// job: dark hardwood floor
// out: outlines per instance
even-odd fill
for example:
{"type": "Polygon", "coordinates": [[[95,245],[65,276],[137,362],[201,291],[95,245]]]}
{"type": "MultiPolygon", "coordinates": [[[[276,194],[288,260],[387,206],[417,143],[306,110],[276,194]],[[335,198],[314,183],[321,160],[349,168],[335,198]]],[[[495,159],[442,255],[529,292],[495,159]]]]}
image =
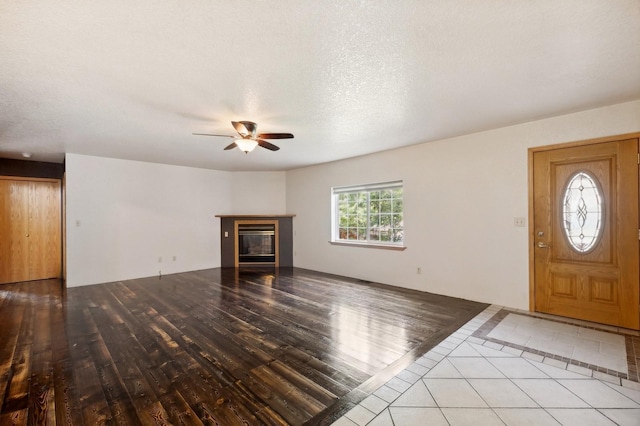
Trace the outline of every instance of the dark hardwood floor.
{"type": "Polygon", "coordinates": [[[246,425],[329,424],[487,306],[483,304],[386,286],[295,268],[250,270],[216,269],[67,289],[55,280],[0,285],[0,424],[72,424],[79,425],[116,424],[126,425],[169,424],[246,425]]]}

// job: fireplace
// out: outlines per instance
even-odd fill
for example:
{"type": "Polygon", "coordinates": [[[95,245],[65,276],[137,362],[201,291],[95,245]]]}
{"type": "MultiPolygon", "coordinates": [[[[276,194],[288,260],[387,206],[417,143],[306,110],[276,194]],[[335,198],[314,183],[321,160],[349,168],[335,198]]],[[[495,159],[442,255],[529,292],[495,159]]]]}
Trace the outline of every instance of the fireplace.
{"type": "Polygon", "coordinates": [[[268,265],[279,266],[279,228],[277,220],[234,220],[235,260],[235,266],[268,265]]]}
{"type": "Polygon", "coordinates": [[[273,264],[276,260],[276,237],[275,224],[257,223],[252,224],[246,223],[238,225],[238,261],[240,264],[255,263],[268,263],[273,264]]]}
{"type": "Polygon", "coordinates": [[[287,267],[293,267],[293,237],[292,220],[295,215],[216,215],[220,220],[221,250],[221,267],[260,267],[264,266],[287,267]]]}

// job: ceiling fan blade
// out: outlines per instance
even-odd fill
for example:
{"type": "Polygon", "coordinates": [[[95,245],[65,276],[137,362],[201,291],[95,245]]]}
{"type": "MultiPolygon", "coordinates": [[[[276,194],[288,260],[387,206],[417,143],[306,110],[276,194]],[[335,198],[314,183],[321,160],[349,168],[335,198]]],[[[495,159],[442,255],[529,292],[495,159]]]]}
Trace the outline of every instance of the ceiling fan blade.
{"type": "Polygon", "coordinates": [[[234,142],[232,143],[223,149],[225,150],[229,150],[237,147],[237,144],[234,142]]]}
{"type": "Polygon", "coordinates": [[[285,139],[294,138],[294,135],[290,133],[262,133],[257,135],[257,138],[264,139],[285,139]]]}
{"type": "Polygon", "coordinates": [[[255,141],[262,147],[272,151],[276,151],[280,149],[279,147],[264,140],[258,139],[255,141]]]}
{"type": "Polygon", "coordinates": [[[193,135],[211,136],[221,137],[238,138],[235,136],[227,135],[211,134],[193,133],[193,135]]]}
{"type": "Polygon", "coordinates": [[[241,121],[237,122],[233,120],[231,123],[239,134],[244,137],[248,136],[255,137],[255,133],[258,126],[253,122],[249,121],[241,121]]]}

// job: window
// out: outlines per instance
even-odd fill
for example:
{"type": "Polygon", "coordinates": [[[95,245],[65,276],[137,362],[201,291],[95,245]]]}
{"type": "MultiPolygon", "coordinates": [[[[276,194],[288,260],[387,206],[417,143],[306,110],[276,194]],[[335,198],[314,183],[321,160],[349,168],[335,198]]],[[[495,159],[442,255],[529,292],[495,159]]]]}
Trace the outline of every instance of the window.
{"type": "Polygon", "coordinates": [[[333,233],[332,242],[341,242],[374,245],[403,246],[404,242],[403,211],[403,191],[402,180],[397,182],[334,188],[332,189],[333,203],[333,233]]]}
{"type": "Polygon", "coordinates": [[[602,233],[602,227],[604,214],[603,207],[603,198],[596,178],[587,172],[582,171],[573,175],[565,186],[563,208],[563,226],[567,240],[573,249],[580,253],[586,253],[592,250],[600,240],[602,233]]]}

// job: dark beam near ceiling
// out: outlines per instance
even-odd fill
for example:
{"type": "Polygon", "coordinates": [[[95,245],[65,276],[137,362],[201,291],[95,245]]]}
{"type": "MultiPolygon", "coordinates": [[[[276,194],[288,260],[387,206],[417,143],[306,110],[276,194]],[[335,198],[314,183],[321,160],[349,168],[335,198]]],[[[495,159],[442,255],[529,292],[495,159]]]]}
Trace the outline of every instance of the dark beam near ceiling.
{"type": "Polygon", "coordinates": [[[35,178],[47,178],[62,179],[65,169],[64,164],[53,163],[33,161],[27,161],[21,160],[0,158],[0,176],[34,177],[35,178]]]}

